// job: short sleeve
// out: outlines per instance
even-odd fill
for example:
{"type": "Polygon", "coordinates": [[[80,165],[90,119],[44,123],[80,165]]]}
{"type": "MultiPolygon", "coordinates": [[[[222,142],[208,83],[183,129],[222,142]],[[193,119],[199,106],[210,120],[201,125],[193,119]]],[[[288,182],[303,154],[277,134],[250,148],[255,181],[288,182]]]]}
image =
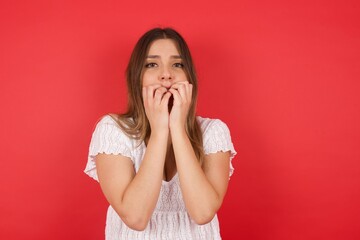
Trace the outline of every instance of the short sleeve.
{"type": "Polygon", "coordinates": [[[116,122],[108,115],[107,115],[98,122],[92,135],[89,148],[88,159],[84,172],[89,176],[98,182],[97,170],[96,172],[95,156],[99,154],[99,153],[112,154],[116,155],[119,154],[133,159],[131,151],[131,141],[129,137],[124,133],[116,122]]]}
{"type": "Polygon", "coordinates": [[[204,149],[205,154],[220,152],[225,152],[230,151],[230,167],[229,178],[233,174],[234,170],[232,163],[233,158],[237,153],[234,148],[231,138],[230,131],[225,123],[218,119],[211,119],[210,122],[204,131],[203,135],[204,149]]]}

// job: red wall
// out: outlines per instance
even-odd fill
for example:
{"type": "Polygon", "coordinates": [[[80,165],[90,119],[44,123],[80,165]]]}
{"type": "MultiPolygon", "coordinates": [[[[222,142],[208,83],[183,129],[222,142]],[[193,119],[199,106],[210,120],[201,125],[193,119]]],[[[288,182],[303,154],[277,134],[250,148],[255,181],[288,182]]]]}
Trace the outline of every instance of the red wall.
{"type": "Polygon", "coordinates": [[[360,239],[360,83],[360,6],[359,1],[253,1],[126,1],[60,1],[5,1],[0,2],[0,100],[1,114],[0,127],[1,165],[0,204],[0,239],[103,239],[107,204],[98,184],[83,173],[86,162],[90,138],[95,123],[102,114],[123,110],[126,105],[124,71],[131,51],[136,41],[144,31],[157,26],[172,26],[181,32],[190,45],[200,77],[199,115],[222,119],[228,124],[238,156],[233,161],[235,169],[224,204],[219,214],[223,239],[273,240],[295,239],[360,239]]]}

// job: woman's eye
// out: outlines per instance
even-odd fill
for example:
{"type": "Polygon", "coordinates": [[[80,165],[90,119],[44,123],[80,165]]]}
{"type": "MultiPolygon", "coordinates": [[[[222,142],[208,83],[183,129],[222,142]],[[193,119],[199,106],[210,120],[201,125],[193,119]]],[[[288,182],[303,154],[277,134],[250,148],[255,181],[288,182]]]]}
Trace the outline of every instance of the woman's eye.
{"type": "Polygon", "coordinates": [[[157,64],[155,63],[149,63],[144,66],[147,68],[152,68],[157,66],[157,64]]]}
{"type": "Polygon", "coordinates": [[[182,68],[185,66],[181,63],[175,63],[174,66],[178,68],[182,68]]]}

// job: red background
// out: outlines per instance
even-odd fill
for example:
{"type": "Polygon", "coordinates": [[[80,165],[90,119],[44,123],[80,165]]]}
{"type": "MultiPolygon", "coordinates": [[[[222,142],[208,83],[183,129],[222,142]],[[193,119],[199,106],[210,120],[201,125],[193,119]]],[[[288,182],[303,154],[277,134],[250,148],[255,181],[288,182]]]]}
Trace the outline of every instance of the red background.
{"type": "Polygon", "coordinates": [[[235,172],[230,181],[229,190],[219,215],[223,239],[285,239],[360,239],[360,96],[360,46],[360,5],[358,1],[199,1],[114,1],[6,1],[0,3],[0,96],[1,112],[0,133],[1,159],[0,210],[0,239],[103,239],[107,204],[98,184],[83,173],[86,162],[90,138],[96,122],[103,114],[124,110],[126,103],[124,72],[131,51],[137,39],[148,29],[157,26],[171,26],[178,30],[189,43],[199,74],[200,91],[198,109],[198,115],[222,119],[230,128],[233,141],[238,154],[234,161],[235,172]]]}

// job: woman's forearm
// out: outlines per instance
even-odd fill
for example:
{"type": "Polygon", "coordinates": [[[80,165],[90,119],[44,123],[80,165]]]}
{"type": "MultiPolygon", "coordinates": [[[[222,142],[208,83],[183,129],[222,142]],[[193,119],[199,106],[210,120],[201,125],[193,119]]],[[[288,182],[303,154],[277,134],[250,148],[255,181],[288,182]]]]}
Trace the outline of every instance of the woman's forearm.
{"type": "Polygon", "coordinates": [[[180,181],[180,185],[186,207],[190,216],[199,224],[204,224],[212,220],[222,202],[222,200],[208,180],[196,156],[189,139],[184,129],[178,128],[171,130],[171,135],[174,152],[180,181]]]}
{"type": "Polygon", "coordinates": [[[145,228],[156,206],[158,199],[163,177],[163,171],[166,153],[168,137],[169,132],[164,132],[156,134],[151,134],[149,139],[144,157],[139,169],[134,178],[128,186],[123,196],[121,207],[122,211],[129,219],[129,221],[138,226],[137,228],[141,229],[145,228]]]}

